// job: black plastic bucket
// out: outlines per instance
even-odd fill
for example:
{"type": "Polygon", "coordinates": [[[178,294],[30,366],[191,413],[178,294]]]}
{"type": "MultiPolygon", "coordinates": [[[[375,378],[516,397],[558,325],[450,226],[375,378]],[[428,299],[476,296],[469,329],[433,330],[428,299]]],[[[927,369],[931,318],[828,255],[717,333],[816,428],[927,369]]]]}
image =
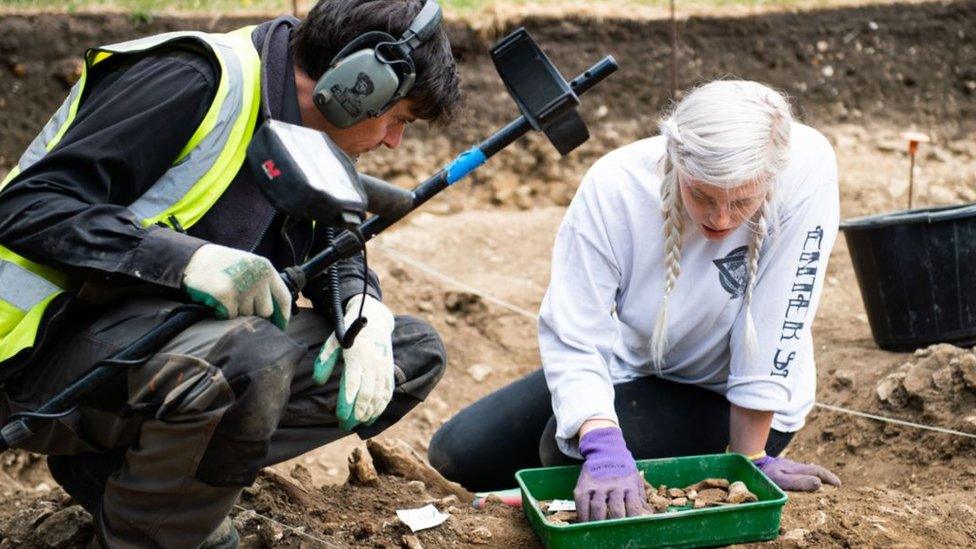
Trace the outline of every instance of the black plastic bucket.
{"type": "Polygon", "coordinates": [[[964,346],[976,345],[976,204],[914,210],[848,220],[840,224],[846,239],[874,339],[883,350],[906,351],[940,342],[964,346]]]}

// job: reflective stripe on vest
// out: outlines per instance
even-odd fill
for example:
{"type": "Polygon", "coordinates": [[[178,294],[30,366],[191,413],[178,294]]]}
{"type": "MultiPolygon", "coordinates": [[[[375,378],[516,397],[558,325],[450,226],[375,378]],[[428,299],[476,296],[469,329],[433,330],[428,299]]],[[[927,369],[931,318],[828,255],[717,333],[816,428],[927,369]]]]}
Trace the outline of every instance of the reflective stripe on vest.
{"type": "Polygon", "coordinates": [[[0,288],[4,288],[3,292],[7,302],[19,310],[26,312],[41,302],[47,297],[61,288],[40,276],[12,262],[0,262],[0,288]]]}
{"type": "Polygon", "coordinates": [[[68,126],[67,122],[75,117],[84,85],[86,81],[87,67],[83,70],[78,82],[72,87],[68,97],[31,143],[21,157],[17,164],[0,183],[0,191],[16,176],[39,160],[58,143],[68,126]]]}
{"type": "MultiPolygon", "coordinates": [[[[260,102],[260,60],[250,37],[253,27],[247,27],[227,34],[210,34],[198,32],[172,32],[89,50],[81,77],[61,106],[30,145],[14,168],[0,184],[0,190],[20,173],[30,167],[56,146],[75,118],[89,71],[97,64],[113,55],[143,53],[176,41],[192,41],[212,52],[220,68],[220,78],[215,95],[206,115],[169,170],[128,207],[145,226],[160,223],[168,224],[173,215],[185,229],[191,227],[210,209],[228,187],[243,164],[256,121],[260,102]]],[[[0,245],[0,363],[34,345],[45,309],[56,296],[71,286],[66,276],[52,269],[32,262],[0,245]]]]}

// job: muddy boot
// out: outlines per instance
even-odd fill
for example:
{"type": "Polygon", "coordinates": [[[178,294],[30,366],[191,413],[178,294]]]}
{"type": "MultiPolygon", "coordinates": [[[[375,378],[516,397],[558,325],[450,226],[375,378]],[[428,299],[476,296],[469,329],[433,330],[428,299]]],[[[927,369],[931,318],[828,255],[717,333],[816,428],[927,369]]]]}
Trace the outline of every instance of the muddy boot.
{"type": "Polygon", "coordinates": [[[229,515],[218,525],[217,529],[208,536],[200,546],[199,549],[237,549],[239,546],[239,535],[229,515]]]}
{"type": "MultiPolygon", "coordinates": [[[[229,516],[220,523],[215,531],[210,534],[197,549],[238,549],[240,540],[239,535],[229,516]]],[[[96,534],[89,542],[85,549],[107,549],[96,534]]]]}

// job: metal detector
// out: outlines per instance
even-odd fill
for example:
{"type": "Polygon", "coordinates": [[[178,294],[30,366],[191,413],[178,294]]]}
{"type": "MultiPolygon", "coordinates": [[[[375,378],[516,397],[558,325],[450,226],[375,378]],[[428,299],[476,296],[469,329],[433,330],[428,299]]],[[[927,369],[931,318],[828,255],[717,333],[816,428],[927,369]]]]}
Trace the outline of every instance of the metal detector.
{"type": "MultiPolygon", "coordinates": [[[[568,83],[525,30],[520,28],[494,45],[490,53],[501,77],[522,114],[476,146],[458,155],[452,162],[410,191],[356,172],[349,158],[322,132],[271,120],[256,132],[248,150],[248,161],[262,190],[274,206],[288,215],[317,221],[342,230],[325,249],[305,263],[280,273],[295,299],[308,280],[319,275],[341,259],[355,255],[364,248],[366,242],[474,170],[532,129],[544,132],[560,154],[567,154],[588,139],[587,127],[576,111],[581,96],[619,68],[613,56],[607,56],[568,83]],[[376,214],[367,220],[367,211],[376,214]]],[[[0,452],[18,446],[33,435],[35,422],[67,415],[90,393],[128,367],[145,362],[172,338],[211,313],[210,306],[190,304],[175,308],[165,321],[125,348],[96,363],[91,371],[33,412],[12,414],[0,431],[0,452]]],[[[352,326],[345,335],[348,343],[356,336],[352,326]]]]}

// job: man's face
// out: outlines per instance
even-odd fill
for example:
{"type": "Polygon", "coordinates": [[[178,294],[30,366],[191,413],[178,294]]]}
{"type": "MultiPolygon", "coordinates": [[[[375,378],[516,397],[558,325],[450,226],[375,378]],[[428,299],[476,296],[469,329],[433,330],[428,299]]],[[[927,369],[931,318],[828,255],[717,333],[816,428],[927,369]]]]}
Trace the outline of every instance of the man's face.
{"type": "Polygon", "coordinates": [[[303,126],[325,132],[347,154],[353,157],[377,149],[381,144],[393,150],[400,145],[405,127],[416,119],[412,112],[413,102],[408,99],[401,99],[382,115],[375,118],[368,118],[348,128],[339,128],[329,123],[313,103],[312,94],[316,81],[311,78],[295,63],[294,74],[303,126]]]}
{"type": "Polygon", "coordinates": [[[687,177],[679,176],[679,183],[682,200],[689,215],[698,228],[707,239],[717,241],[725,238],[755,214],[762,205],[767,191],[767,185],[757,181],[747,183],[731,189],[726,189],[696,181],[687,177]]]}
{"type": "Polygon", "coordinates": [[[412,101],[403,98],[381,116],[374,118],[368,118],[347,128],[339,128],[331,124],[323,117],[319,117],[322,125],[321,130],[326,132],[330,137],[344,152],[353,157],[375,150],[382,145],[393,150],[400,145],[406,126],[417,119],[411,112],[412,101]]]}

